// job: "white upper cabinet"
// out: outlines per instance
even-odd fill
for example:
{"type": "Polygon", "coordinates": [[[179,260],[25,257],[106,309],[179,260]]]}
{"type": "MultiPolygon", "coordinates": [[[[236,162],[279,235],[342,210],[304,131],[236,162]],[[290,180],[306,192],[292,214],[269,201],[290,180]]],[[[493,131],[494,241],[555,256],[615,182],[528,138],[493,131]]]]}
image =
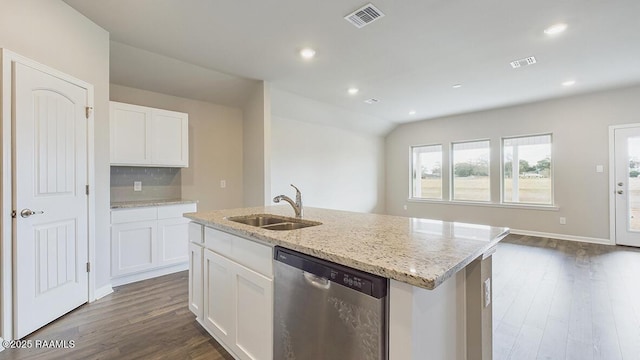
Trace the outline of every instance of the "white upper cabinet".
{"type": "Polygon", "coordinates": [[[110,102],[110,143],[111,165],[173,167],[188,167],[188,115],[189,114],[116,102],[110,102]]]}
{"type": "Polygon", "coordinates": [[[151,164],[151,144],[148,140],[150,136],[151,116],[151,109],[146,107],[114,102],[110,102],[110,143],[111,163],[133,165],[151,164]]]}

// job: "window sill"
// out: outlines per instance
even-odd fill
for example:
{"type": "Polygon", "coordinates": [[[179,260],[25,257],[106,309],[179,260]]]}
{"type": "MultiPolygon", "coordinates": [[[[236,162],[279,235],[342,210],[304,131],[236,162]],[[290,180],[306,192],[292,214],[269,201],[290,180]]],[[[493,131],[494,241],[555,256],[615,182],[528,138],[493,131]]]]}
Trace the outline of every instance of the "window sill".
{"type": "Polygon", "coordinates": [[[406,201],[414,203],[427,203],[432,204],[455,205],[471,206],[486,207],[503,208],[516,209],[531,210],[552,211],[559,211],[559,206],[553,205],[544,205],[522,204],[493,203],[489,202],[460,201],[440,200],[430,199],[426,199],[410,198],[406,201]]]}

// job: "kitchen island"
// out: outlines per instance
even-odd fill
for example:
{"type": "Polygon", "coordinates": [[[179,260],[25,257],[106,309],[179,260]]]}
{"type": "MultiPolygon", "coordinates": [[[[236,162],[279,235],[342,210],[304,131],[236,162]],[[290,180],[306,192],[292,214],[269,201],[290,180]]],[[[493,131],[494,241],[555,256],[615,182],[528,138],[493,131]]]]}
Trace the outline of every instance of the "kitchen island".
{"type": "Polygon", "coordinates": [[[491,359],[491,256],[498,242],[509,233],[505,228],[422,219],[311,208],[306,208],[304,219],[322,224],[296,230],[276,231],[235,222],[228,218],[264,214],[292,216],[292,209],[287,206],[267,206],[184,214],[193,221],[192,242],[201,244],[199,249],[192,246],[191,259],[190,304],[200,323],[233,354],[239,358],[271,359],[272,346],[272,316],[273,246],[279,246],[390,279],[389,286],[389,359],[491,359]],[[229,273],[254,279],[251,289],[257,289],[264,306],[252,306],[250,317],[267,322],[260,333],[269,332],[259,343],[230,344],[228,340],[238,341],[242,336],[259,336],[241,328],[238,308],[243,300],[232,296],[242,290],[236,287],[230,296],[221,296],[214,283],[226,283],[231,290],[234,279],[229,273]],[[234,305],[237,313],[227,319],[215,319],[216,315],[231,313],[234,305]],[[192,297],[204,299],[200,304],[194,304],[192,297]]]}

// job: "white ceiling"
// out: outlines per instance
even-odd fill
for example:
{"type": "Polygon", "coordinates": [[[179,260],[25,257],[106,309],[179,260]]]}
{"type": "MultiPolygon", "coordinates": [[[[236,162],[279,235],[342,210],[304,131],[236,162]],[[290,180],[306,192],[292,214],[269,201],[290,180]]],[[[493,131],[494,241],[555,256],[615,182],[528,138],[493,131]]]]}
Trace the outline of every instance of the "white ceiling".
{"type": "Polygon", "coordinates": [[[231,105],[237,104],[253,82],[245,79],[268,81],[276,88],[359,113],[395,122],[405,122],[552,98],[640,82],[640,0],[551,0],[522,1],[486,0],[375,0],[371,2],[387,15],[362,29],[357,29],[342,17],[365,4],[366,0],[317,1],[307,0],[227,0],[64,0],[112,34],[111,77],[114,83],[231,105]],[[508,65],[511,60],[534,55],[538,61],[536,65],[514,70],[508,65]],[[545,28],[557,22],[568,23],[567,32],[552,38],[542,33],[545,28]],[[312,46],[318,53],[313,61],[302,61],[297,52],[305,46],[312,46]],[[576,79],[576,85],[567,88],[559,84],[568,79],[576,79]],[[361,91],[353,97],[345,91],[352,85],[361,91]],[[380,99],[376,105],[365,104],[363,100],[372,97],[380,99]],[[459,90],[451,88],[458,83],[464,84],[459,90]],[[185,70],[167,71],[178,68],[185,64],[185,70]],[[416,110],[416,115],[408,115],[409,110],[416,110]]]}
{"type": "Polygon", "coordinates": [[[239,107],[246,101],[246,96],[254,90],[258,85],[257,81],[230,75],[195,65],[117,42],[111,40],[110,51],[110,79],[111,83],[192,99],[211,102],[228,106],[239,107]]]}

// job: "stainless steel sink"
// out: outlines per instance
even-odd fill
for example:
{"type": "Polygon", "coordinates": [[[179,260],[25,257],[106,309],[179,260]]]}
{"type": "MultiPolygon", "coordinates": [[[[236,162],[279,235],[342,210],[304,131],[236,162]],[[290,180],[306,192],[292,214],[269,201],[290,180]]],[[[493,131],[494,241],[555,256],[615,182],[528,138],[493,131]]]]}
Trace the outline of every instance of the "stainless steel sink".
{"type": "Polygon", "coordinates": [[[297,222],[283,222],[285,223],[281,223],[263,226],[262,228],[270,230],[283,231],[288,230],[292,230],[304,228],[319,225],[317,224],[313,224],[297,222]]]}
{"type": "Polygon", "coordinates": [[[240,217],[228,218],[228,220],[249,225],[257,227],[262,227],[268,225],[282,223],[286,220],[269,216],[257,215],[259,216],[247,217],[240,217]]]}
{"type": "Polygon", "coordinates": [[[255,214],[257,215],[252,215],[232,217],[227,218],[227,220],[265,229],[277,231],[283,231],[294,230],[313,226],[322,225],[318,222],[268,214],[255,214]]]}

